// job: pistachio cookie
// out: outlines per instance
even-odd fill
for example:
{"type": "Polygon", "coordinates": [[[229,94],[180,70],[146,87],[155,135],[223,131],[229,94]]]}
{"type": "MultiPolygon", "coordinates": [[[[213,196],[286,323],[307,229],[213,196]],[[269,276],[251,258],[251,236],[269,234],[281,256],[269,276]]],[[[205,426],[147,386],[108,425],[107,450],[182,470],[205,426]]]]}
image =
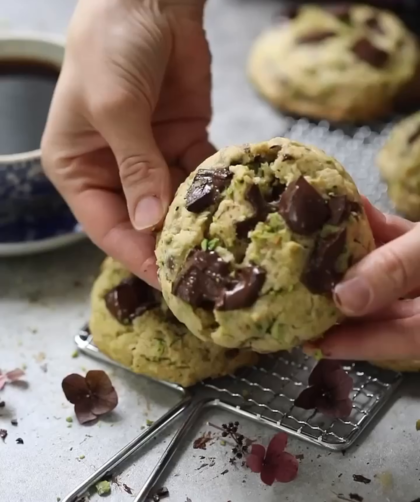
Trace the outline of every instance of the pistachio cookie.
{"type": "Polygon", "coordinates": [[[262,353],[289,349],[306,340],[317,338],[342,318],[331,297],[331,290],[347,269],[375,247],[372,235],[357,189],[350,176],[336,160],[318,149],[282,138],[276,138],[267,142],[223,149],[200,165],[179,188],[169,210],[157,248],[159,276],[164,297],[174,315],[198,337],[228,348],[249,348],[262,353]]]}
{"type": "Polygon", "coordinates": [[[379,153],[377,159],[377,163],[383,178],[388,186],[388,195],[398,211],[406,217],[414,221],[420,221],[420,111],[400,122],[391,133],[390,137],[387,142],[379,153]]]}
{"type": "Polygon", "coordinates": [[[418,58],[418,53],[415,38],[394,14],[364,5],[340,5],[323,8],[312,5],[305,5],[298,9],[295,17],[286,24],[280,24],[264,32],[256,41],[250,55],[248,72],[251,81],[263,96],[274,105],[288,112],[311,117],[336,121],[361,121],[373,119],[386,115],[391,111],[396,95],[414,76],[418,58]]]}
{"type": "Polygon", "coordinates": [[[194,336],[171,314],[162,298],[161,294],[139,279],[133,276],[117,262],[109,258],[103,264],[101,273],[92,290],[92,312],[90,322],[90,329],[95,343],[102,352],[137,373],[187,386],[192,385],[203,379],[221,376],[232,373],[241,366],[250,365],[257,363],[257,355],[251,352],[235,350],[226,350],[211,343],[205,343],[194,336]]]}

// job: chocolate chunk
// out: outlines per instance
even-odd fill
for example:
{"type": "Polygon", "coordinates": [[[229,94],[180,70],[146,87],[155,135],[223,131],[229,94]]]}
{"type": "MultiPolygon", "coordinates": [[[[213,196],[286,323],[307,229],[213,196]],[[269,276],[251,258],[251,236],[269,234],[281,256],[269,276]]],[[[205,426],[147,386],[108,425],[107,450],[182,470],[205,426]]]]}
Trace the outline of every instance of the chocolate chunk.
{"type": "Polygon", "coordinates": [[[322,239],[317,242],[302,274],[301,281],[312,294],[321,294],[330,293],[341,278],[341,274],[337,272],[335,266],[337,260],[345,248],[346,242],[346,229],[343,229],[322,239]]]}
{"type": "Polygon", "coordinates": [[[288,161],[295,160],[295,157],[291,156],[293,155],[288,154],[284,154],[282,160],[284,161],[288,161]]]}
{"type": "Polygon", "coordinates": [[[361,60],[376,68],[383,68],[387,63],[389,58],[389,54],[373,45],[367,38],[361,38],[354,44],[352,48],[352,52],[361,60]]]}
{"type": "Polygon", "coordinates": [[[372,30],[377,32],[381,34],[385,34],[385,31],[378,17],[376,17],[372,16],[365,21],[366,26],[367,26],[372,30]]]}
{"type": "Polygon", "coordinates": [[[160,304],[157,292],[151,287],[139,278],[133,276],[122,281],[119,285],[108,292],[105,296],[105,303],[108,310],[115,319],[124,324],[130,323],[135,318],[140,316],[146,311],[156,307],[160,304]]]}
{"type": "Polygon", "coordinates": [[[320,31],[315,31],[311,32],[306,35],[303,35],[297,39],[297,43],[300,44],[316,44],[321,42],[327,39],[338,36],[337,35],[337,33],[333,31],[323,30],[325,31],[318,30],[320,31]]]}
{"type": "Polygon", "coordinates": [[[188,258],[184,269],[173,286],[172,290],[174,294],[192,306],[209,310],[215,309],[220,310],[231,310],[250,307],[256,300],[265,279],[265,272],[260,268],[251,266],[238,270],[231,276],[230,271],[230,265],[220,258],[215,251],[208,252],[200,250],[194,250],[188,258]]]}
{"type": "Polygon", "coordinates": [[[241,309],[251,307],[258,298],[261,289],[265,281],[266,274],[262,268],[250,266],[238,270],[233,279],[230,280],[229,289],[226,290],[221,302],[216,307],[217,310],[224,310],[224,311],[241,309]]]}
{"type": "Polygon", "coordinates": [[[249,232],[254,229],[257,224],[261,221],[265,221],[268,213],[268,208],[266,203],[264,199],[258,186],[253,184],[248,190],[245,196],[245,199],[250,202],[254,209],[254,215],[242,221],[236,223],[236,233],[239,238],[247,238],[249,232]]]}
{"type": "Polygon", "coordinates": [[[333,225],[339,225],[349,217],[351,212],[360,212],[360,206],[358,203],[351,201],[345,196],[334,196],[329,199],[328,203],[330,211],[330,218],[329,222],[333,225]]]}
{"type": "Polygon", "coordinates": [[[291,230],[296,233],[302,235],[309,235],[320,229],[329,218],[329,209],[327,203],[318,191],[308,183],[304,177],[300,176],[297,180],[289,184],[281,197],[279,205],[279,212],[284,219],[291,230]]]}
{"type": "Polygon", "coordinates": [[[281,183],[277,178],[272,184],[271,188],[271,192],[269,200],[269,202],[279,202],[282,194],[283,194],[286,188],[286,185],[281,183]]]}
{"type": "Polygon", "coordinates": [[[230,350],[226,350],[225,355],[226,358],[229,359],[233,359],[237,357],[240,353],[241,352],[237,349],[228,349],[230,350]]]}
{"type": "Polygon", "coordinates": [[[218,169],[199,169],[192,184],[188,190],[186,196],[186,207],[188,211],[195,213],[199,213],[207,209],[219,199],[220,194],[228,185],[233,175],[228,168],[222,168],[218,169]]]}
{"type": "Polygon", "coordinates": [[[226,278],[229,274],[230,270],[229,264],[222,260],[217,253],[213,251],[209,252],[198,250],[194,250],[190,254],[186,262],[184,269],[173,285],[172,292],[177,296],[192,306],[212,310],[215,304],[223,297],[226,278]]]}
{"type": "Polygon", "coordinates": [[[327,10],[341,21],[347,24],[349,24],[351,20],[351,5],[346,3],[342,4],[327,6],[327,10]]]}
{"type": "Polygon", "coordinates": [[[412,133],[408,139],[408,144],[410,145],[416,142],[420,137],[420,125],[419,125],[416,130],[412,133]]]}
{"type": "Polygon", "coordinates": [[[369,484],[371,483],[371,479],[365,477],[365,476],[359,474],[355,474],[354,473],[353,478],[355,482],[359,482],[365,484],[369,484]]]}

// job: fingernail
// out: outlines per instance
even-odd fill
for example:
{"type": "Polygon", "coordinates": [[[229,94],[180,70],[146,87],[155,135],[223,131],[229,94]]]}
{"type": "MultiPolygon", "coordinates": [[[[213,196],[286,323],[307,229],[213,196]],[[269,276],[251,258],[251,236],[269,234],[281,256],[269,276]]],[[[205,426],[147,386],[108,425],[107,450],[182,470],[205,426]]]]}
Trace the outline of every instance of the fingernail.
{"type": "Polygon", "coordinates": [[[334,299],[337,305],[345,314],[354,315],[362,315],[366,310],[371,302],[372,294],[370,286],[363,278],[355,277],[338,284],[335,288],[334,293],[334,299]]]}
{"type": "Polygon", "coordinates": [[[151,229],[160,223],[163,217],[163,210],[161,202],[157,197],[151,196],[147,196],[139,201],[135,210],[134,221],[135,226],[136,230],[142,230],[151,229]]]}

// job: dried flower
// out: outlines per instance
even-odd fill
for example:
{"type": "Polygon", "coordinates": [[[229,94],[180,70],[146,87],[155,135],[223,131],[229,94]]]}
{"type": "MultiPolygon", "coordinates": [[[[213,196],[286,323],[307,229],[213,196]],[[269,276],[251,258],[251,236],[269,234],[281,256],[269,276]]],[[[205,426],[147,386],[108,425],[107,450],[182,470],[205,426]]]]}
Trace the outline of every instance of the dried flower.
{"type": "Polygon", "coordinates": [[[93,370],[86,373],[86,377],[76,374],[71,374],[64,378],[62,385],[63,390],[66,397],[69,402],[75,405],[75,413],[78,420],[81,424],[95,421],[100,416],[112,411],[118,405],[118,396],[109,378],[103,370],[93,370]]]}
{"type": "Polygon", "coordinates": [[[349,396],[353,388],[353,383],[352,379],[341,366],[337,361],[329,360],[321,360],[314,368],[308,380],[309,387],[302,392],[294,402],[295,406],[308,410],[312,409],[316,409],[321,413],[336,418],[345,418],[350,415],[352,408],[352,402],[349,396]]]}
{"type": "Polygon", "coordinates": [[[255,473],[260,473],[261,481],[265,484],[271,486],[276,481],[286,483],[295,479],[298,471],[298,460],[291,454],[284,451],[287,444],[287,435],[281,431],[272,438],[266,451],[265,447],[259,444],[252,444],[251,452],[247,457],[246,462],[247,466],[255,473]]]}
{"type": "Polygon", "coordinates": [[[0,390],[2,390],[7,383],[12,383],[22,378],[25,374],[25,373],[22,369],[18,368],[17,368],[13,370],[5,373],[0,372],[0,390]]]}

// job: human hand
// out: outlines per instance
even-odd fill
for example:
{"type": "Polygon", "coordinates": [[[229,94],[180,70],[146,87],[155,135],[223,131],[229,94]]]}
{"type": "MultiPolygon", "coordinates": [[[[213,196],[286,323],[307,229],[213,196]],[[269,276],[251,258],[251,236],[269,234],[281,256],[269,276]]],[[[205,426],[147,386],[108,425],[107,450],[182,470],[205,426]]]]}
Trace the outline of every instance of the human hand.
{"type": "Polygon", "coordinates": [[[315,349],[320,349],[324,357],[342,360],[377,360],[420,359],[420,224],[416,224],[395,216],[385,215],[365,200],[365,208],[376,240],[379,247],[351,269],[343,280],[335,289],[335,300],[340,309],[349,317],[347,322],[329,331],[320,342],[307,344],[305,351],[312,354],[315,349]]]}
{"type": "Polygon", "coordinates": [[[208,141],[207,127],[211,117],[210,90],[210,55],[202,24],[204,0],[79,0],[69,31],[65,59],[52,104],[42,143],[43,163],[47,175],[64,198],[91,239],[108,254],[121,262],[134,273],[152,285],[158,287],[154,252],[156,239],[152,231],[161,225],[176,187],[199,163],[215,151],[208,141]]]}

